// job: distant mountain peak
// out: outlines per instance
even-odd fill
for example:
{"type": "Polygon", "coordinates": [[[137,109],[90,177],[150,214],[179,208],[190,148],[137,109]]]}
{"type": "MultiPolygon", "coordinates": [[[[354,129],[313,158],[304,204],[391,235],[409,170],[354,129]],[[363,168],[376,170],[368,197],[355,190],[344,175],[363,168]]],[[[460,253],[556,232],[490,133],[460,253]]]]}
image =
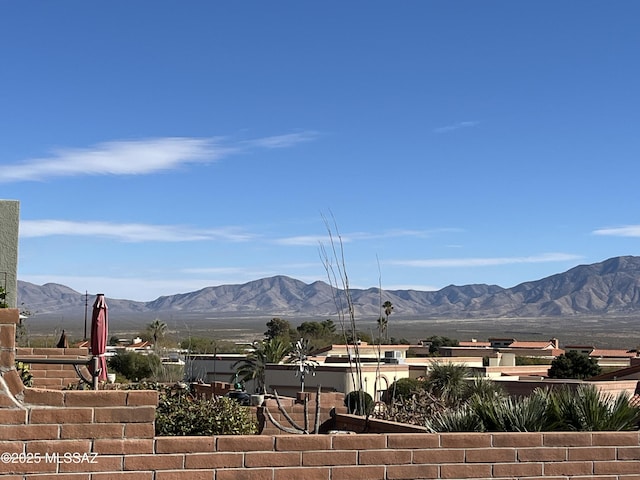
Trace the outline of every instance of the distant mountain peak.
{"type": "MultiPolygon", "coordinates": [[[[479,284],[457,286],[450,285],[438,291],[398,290],[383,290],[382,295],[394,305],[394,315],[436,317],[528,317],[567,316],[640,312],[640,256],[620,256],[590,265],[579,265],[567,271],[538,280],[525,282],[507,289],[495,285],[479,284]]],[[[158,312],[197,312],[253,314],[259,316],[323,316],[336,314],[334,288],[320,280],[309,284],[283,274],[235,285],[210,286],[194,292],[163,296],[150,302],[110,299],[110,311],[123,313],[158,312]]],[[[34,312],[51,313],[75,311],[84,306],[85,295],[63,285],[50,283],[40,286],[19,280],[18,285],[18,301],[34,312]]],[[[379,288],[349,289],[360,316],[379,316],[380,295],[379,288]]]]}

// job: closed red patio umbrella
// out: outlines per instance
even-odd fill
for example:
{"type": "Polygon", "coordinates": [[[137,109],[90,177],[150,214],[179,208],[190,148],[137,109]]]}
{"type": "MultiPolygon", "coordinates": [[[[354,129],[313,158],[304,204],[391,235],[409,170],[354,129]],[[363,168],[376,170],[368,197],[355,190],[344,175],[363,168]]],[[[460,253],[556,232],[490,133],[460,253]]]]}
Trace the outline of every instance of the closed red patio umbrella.
{"type": "Polygon", "coordinates": [[[93,305],[91,329],[91,353],[94,359],[91,366],[93,377],[93,388],[96,389],[99,381],[106,381],[107,377],[107,364],[105,356],[107,342],[108,328],[108,309],[104,294],[98,294],[93,305]]]}

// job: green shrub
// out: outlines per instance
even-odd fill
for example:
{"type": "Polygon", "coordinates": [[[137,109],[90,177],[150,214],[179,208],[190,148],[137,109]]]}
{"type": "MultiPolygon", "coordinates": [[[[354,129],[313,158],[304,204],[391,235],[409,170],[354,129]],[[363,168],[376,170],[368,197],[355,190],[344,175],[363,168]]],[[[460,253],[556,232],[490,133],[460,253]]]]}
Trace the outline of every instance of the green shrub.
{"type": "Polygon", "coordinates": [[[562,430],[590,431],[608,431],[637,430],[640,425],[640,408],[630,404],[630,398],[624,392],[615,397],[611,394],[599,392],[594,385],[581,385],[574,391],[565,388],[553,392],[549,415],[554,417],[562,430]]]}
{"type": "Polygon", "coordinates": [[[165,383],[173,383],[182,381],[185,377],[185,372],[184,365],[172,364],[167,364],[161,363],[153,367],[153,371],[150,377],[153,381],[165,383]]]}
{"type": "Polygon", "coordinates": [[[450,409],[435,413],[425,423],[430,430],[436,432],[461,431],[494,431],[517,432],[548,431],[609,431],[638,430],[640,423],[640,408],[630,405],[628,395],[622,394],[616,397],[610,394],[602,394],[594,385],[581,385],[576,389],[562,388],[554,390],[544,389],[536,389],[530,396],[516,398],[510,397],[496,398],[475,396],[460,408],[450,409]]]}
{"type": "Polygon", "coordinates": [[[257,422],[250,408],[242,406],[231,398],[221,397],[212,399],[194,398],[187,389],[174,390],[161,388],[156,415],[155,427],[157,436],[199,436],[222,435],[248,435],[257,433],[257,422]]]}
{"type": "Polygon", "coordinates": [[[575,351],[570,351],[555,358],[552,362],[548,374],[550,378],[573,379],[586,379],[597,375],[601,373],[601,368],[595,359],[575,351]]]}
{"type": "Polygon", "coordinates": [[[475,398],[479,399],[496,400],[505,397],[506,393],[502,385],[499,384],[492,380],[485,377],[475,376],[472,381],[468,382],[466,396],[471,400],[475,398]]]}
{"type": "Polygon", "coordinates": [[[425,382],[425,389],[442,403],[448,407],[460,406],[466,401],[470,394],[468,383],[466,379],[469,374],[469,369],[464,365],[434,361],[430,364],[430,369],[425,382]]]}
{"type": "Polygon", "coordinates": [[[161,363],[160,358],[154,354],[145,355],[137,352],[120,352],[109,360],[109,368],[116,373],[121,375],[131,381],[136,382],[152,377],[154,372],[159,370],[161,363]]]}
{"type": "Polygon", "coordinates": [[[550,431],[555,429],[555,420],[552,416],[548,415],[551,402],[551,395],[548,391],[540,390],[535,390],[530,396],[517,398],[507,397],[497,399],[474,397],[471,401],[469,406],[476,414],[487,431],[523,432],[544,431],[550,431]]]}
{"type": "Polygon", "coordinates": [[[395,401],[401,401],[409,398],[423,387],[425,381],[409,378],[401,378],[390,385],[383,398],[386,403],[391,403],[395,401]]]}
{"type": "Polygon", "coordinates": [[[348,413],[358,415],[368,415],[372,413],[374,406],[373,398],[366,392],[361,390],[359,391],[353,391],[345,396],[344,403],[348,410],[348,413]]]}

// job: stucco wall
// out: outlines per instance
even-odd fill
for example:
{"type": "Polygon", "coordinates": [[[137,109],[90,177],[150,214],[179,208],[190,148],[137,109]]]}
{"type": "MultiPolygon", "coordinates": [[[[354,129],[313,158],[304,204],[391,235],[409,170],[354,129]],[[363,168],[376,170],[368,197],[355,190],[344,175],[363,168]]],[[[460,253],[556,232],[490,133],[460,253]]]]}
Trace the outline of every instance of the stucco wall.
{"type": "MultiPolygon", "coordinates": [[[[329,364],[319,365],[310,373],[305,376],[305,390],[315,391],[319,386],[326,389],[334,389],[339,392],[348,393],[357,389],[354,370],[347,364],[329,364]]],[[[410,377],[409,367],[406,363],[396,364],[381,364],[379,367],[374,364],[363,364],[360,369],[362,377],[363,390],[375,398],[375,391],[381,392],[397,379],[410,377]]],[[[265,370],[265,382],[269,391],[277,390],[280,395],[295,396],[300,389],[300,377],[296,375],[295,365],[287,364],[268,364],[265,370]]]]}
{"type": "Polygon", "coordinates": [[[6,299],[9,307],[13,308],[17,308],[17,276],[18,254],[19,212],[19,202],[12,200],[0,200],[0,284],[6,289],[7,295],[6,299]]]}

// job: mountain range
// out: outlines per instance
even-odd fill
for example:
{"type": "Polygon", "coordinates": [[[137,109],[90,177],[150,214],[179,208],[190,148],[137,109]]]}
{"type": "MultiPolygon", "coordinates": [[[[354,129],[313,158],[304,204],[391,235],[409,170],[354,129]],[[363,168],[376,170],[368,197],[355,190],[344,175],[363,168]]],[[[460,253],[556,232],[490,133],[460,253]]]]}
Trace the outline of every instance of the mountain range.
{"type": "MultiPolygon", "coordinates": [[[[402,290],[349,289],[357,316],[379,316],[381,302],[390,301],[394,307],[394,315],[405,317],[475,318],[492,317],[557,317],[606,314],[625,315],[640,313],[640,256],[619,256],[598,263],[577,266],[567,271],[538,280],[523,283],[511,288],[503,288],[497,285],[477,284],[459,286],[451,285],[437,291],[402,290]]],[[[126,315],[167,312],[252,315],[259,316],[296,316],[300,317],[331,316],[337,314],[336,299],[344,298],[344,293],[321,281],[308,284],[286,276],[275,276],[237,285],[210,286],[194,292],[165,296],[146,302],[107,298],[111,313],[126,315]]],[[[18,303],[36,314],[63,314],[84,311],[86,302],[90,307],[94,299],[61,284],[49,283],[41,286],[19,280],[18,285],[18,303]]]]}

